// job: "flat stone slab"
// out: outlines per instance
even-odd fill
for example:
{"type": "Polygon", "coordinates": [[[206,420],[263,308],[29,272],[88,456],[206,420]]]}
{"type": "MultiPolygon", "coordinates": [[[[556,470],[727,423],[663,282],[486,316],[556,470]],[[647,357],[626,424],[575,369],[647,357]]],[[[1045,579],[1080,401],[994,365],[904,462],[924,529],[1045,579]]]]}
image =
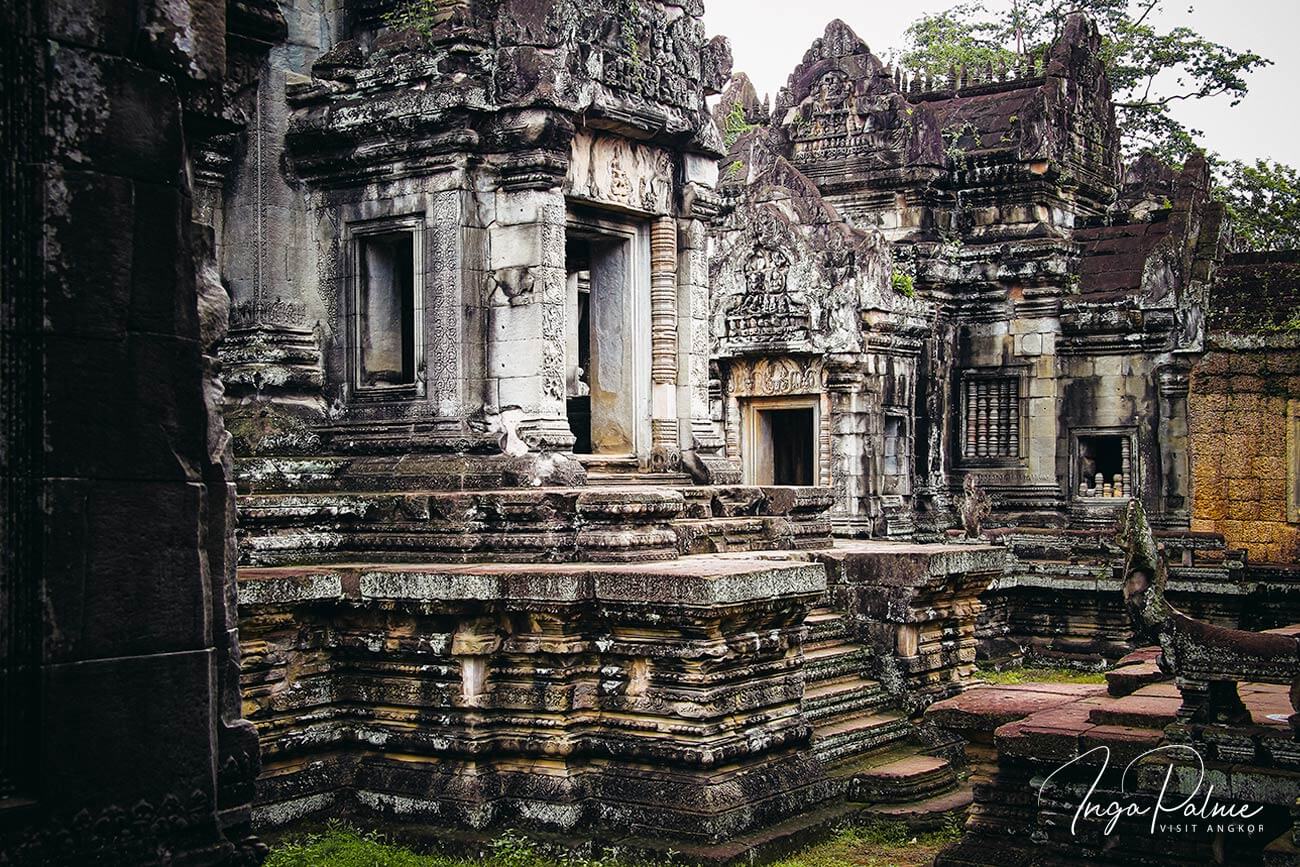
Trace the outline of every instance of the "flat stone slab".
{"type": "Polygon", "coordinates": [[[920,801],[896,804],[875,804],[863,810],[862,815],[877,818],[904,822],[914,829],[924,829],[940,826],[949,815],[963,815],[970,807],[974,799],[972,787],[968,784],[949,792],[920,801]]]}
{"type": "Polygon", "coordinates": [[[1171,680],[1160,668],[1158,662],[1161,651],[1157,646],[1139,649],[1121,658],[1113,669],[1109,671],[1105,675],[1110,695],[1117,697],[1126,696],[1147,685],[1171,680]]]}
{"type": "Polygon", "coordinates": [[[989,573],[990,577],[1002,574],[1009,554],[1005,548],[981,544],[912,543],[875,540],[839,540],[833,547],[812,552],[819,561],[826,563],[833,583],[837,578],[850,583],[869,583],[882,586],[910,586],[956,574],[989,573]]]}
{"type": "Polygon", "coordinates": [[[822,566],[806,562],[732,558],[688,557],[670,561],[622,564],[351,564],[297,567],[241,568],[238,573],[240,605],[279,604],[329,600],[400,600],[423,601],[486,600],[569,602],[593,601],[701,606],[746,603],[781,597],[824,593],[827,584],[822,566]]]}
{"type": "Polygon", "coordinates": [[[943,771],[950,767],[946,760],[926,755],[915,755],[900,759],[860,772],[857,776],[864,778],[870,778],[881,782],[904,781],[925,775],[943,771]]]}
{"type": "Polygon", "coordinates": [[[1083,737],[1097,727],[1087,718],[1092,706],[1076,701],[1033,714],[1023,719],[1007,723],[997,728],[994,734],[999,756],[1011,756],[1037,760],[1052,760],[1063,761],[1073,758],[1082,752],[1083,737]]]}
{"type": "Polygon", "coordinates": [[[929,707],[925,714],[926,719],[941,727],[968,734],[973,740],[981,735],[985,740],[999,727],[1041,712],[1061,707],[1087,698],[1105,696],[1105,687],[1100,685],[1078,684],[1029,683],[1012,685],[990,685],[971,688],[960,695],[937,702],[929,707]]]}
{"type": "Polygon", "coordinates": [[[1101,702],[1089,711],[1089,720],[1100,725],[1111,725],[1161,729],[1176,719],[1177,712],[1182,703],[1181,698],[1175,697],[1151,695],[1140,692],[1119,698],[1111,698],[1101,702]]]}

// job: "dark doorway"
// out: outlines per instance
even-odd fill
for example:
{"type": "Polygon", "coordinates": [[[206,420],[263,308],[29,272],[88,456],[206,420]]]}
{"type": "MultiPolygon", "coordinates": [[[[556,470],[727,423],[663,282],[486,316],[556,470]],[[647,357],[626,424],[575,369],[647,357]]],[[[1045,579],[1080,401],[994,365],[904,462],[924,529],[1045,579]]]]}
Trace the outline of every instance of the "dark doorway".
{"type": "Polygon", "coordinates": [[[760,423],[763,436],[770,443],[771,465],[771,483],[775,485],[796,485],[805,486],[814,484],[814,410],[810,408],[760,410],[760,423]]]}
{"type": "Polygon", "coordinates": [[[592,370],[591,360],[590,307],[591,296],[590,245],[585,241],[569,241],[566,251],[566,270],[571,289],[569,317],[575,317],[574,334],[569,335],[570,351],[576,349],[576,358],[571,358],[568,372],[566,411],[571,431],[576,439],[572,450],[577,454],[588,454],[592,452],[590,387],[592,370]]]}

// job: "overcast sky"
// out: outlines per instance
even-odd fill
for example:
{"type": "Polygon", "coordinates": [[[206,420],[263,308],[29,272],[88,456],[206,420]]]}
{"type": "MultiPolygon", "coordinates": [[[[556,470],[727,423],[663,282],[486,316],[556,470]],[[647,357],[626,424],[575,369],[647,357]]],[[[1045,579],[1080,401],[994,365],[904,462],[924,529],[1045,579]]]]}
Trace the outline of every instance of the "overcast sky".
{"type": "MultiPolygon", "coordinates": [[[[1209,38],[1239,50],[1252,50],[1275,62],[1250,76],[1250,95],[1239,105],[1231,108],[1228,99],[1203,100],[1176,107],[1176,117],[1204,133],[1202,143],[1230,158],[1250,160],[1260,156],[1300,167],[1300,106],[1296,102],[1300,83],[1300,0],[1184,0],[1166,3],[1158,22],[1165,27],[1190,26],[1209,38]]],[[[736,70],[748,73],[760,93],[776,94],[811,43],[834,17],[844,19],[879,56],[887,57],[891,48],[901,47],[903,30],[918,16],[951,8],[955,0],[705,0],[705,19],[710,35],[720,33],[731,38],[736,70]]],[[[986,0],[989,9],[1007,5],[999,0],[986,0]]]]}

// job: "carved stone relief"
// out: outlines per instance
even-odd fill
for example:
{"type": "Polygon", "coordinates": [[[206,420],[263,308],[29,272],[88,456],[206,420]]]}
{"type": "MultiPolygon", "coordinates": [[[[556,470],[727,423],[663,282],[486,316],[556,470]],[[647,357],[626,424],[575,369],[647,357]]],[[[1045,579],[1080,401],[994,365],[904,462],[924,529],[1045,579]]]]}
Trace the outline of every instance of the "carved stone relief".
{"type": "Polygon", "coordinates": [[[590,131],[579,131],[572,142],[570,167],[564,186],[566,195],[599,203],[616,205],[655,214],[665,214],[672,211],[674,184],[673,157],[665,150],[636,143],[621,137],[590,131]]]}
{"type": "Polygon", "coordinates": [[[464,411],[461,390],[462,373],[460,361],[461,337],[461,253],[460,232],[461,218],[458,191],[451,190],[435,194],[432,202],[433,228],[431,298],[432,312],[429,320],[432,330],[427,342],[430,347],[429,369],[427,374],[429,394],[439,416],[460,417],[464,411]]]}

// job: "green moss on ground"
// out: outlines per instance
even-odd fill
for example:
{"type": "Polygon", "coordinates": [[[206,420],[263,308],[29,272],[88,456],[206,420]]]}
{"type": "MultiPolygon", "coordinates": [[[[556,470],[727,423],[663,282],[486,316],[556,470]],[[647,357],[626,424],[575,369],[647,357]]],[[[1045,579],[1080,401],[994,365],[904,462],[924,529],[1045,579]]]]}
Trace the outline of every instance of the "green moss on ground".
{"type": "Polygon", "coordinates": [[[324,833],[308,835],[276,846],[264,863],[264,867],[459,867],[466,862],[435,855],[420,855],[406,849],[386,843],[378,836],[362,834],[350,829],[335,829],[324,833]]]}
{"type": "Polygon", "coordinates": [[[973,675],[976,680],[990,684],[1011,685],[1035,682],[1060,683],[1106,684],[1104,672],[1093,672],[1059,668],[1023,667],[997,671],[980,669],[973,675]]]}
{"type": "MultiPolygon", "coordinates": [[[[470,867],[475,864],[490,867],[669,867],[675,863],[670,857],[654,862],[620,860],[612,857],[595,860],[577,855],[556,853],[549,847],[537,845],[521,834],[510,832],[492,842],[490,854],[478,860],[435,854],[421,854],[390,842],[379,835],[337,825],[321,833],[305,835],[274,846],[264,867],[470,867]]],[[[913,834],[903,823],[880,823],[842,828],[830,839],[780,861],[773,867],[918,867],[929,864],[941,848],[961,838],[960,826],[954,822],[942,831],[913,834]]]]}
{"type": "Polygon", "coordinates": [[[844,828],[830,840],[814,846],[777,863],[774,867],[920,867],[931,864],[934,858],[943,847],[957,841],[961,836],[960,824],[954,823],[941,831],[914,833],[899,821],[844,828]]]}

